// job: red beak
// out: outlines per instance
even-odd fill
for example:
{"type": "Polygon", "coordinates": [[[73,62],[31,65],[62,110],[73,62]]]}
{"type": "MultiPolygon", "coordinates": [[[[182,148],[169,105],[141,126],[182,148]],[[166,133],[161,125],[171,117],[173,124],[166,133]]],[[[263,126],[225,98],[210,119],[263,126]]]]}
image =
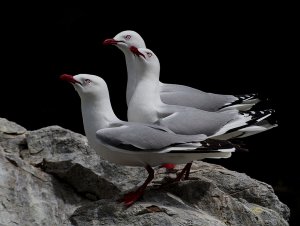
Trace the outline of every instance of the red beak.
{"type": "Polygon", "coordinates": [[[107,39],[103,41],[103,45],[115,45],[119,43],[120,42],[124,42],[122,41],[118,41],[114,39],[107,39]]]}
{"type": "Polygon", "coordinates": [[[82,84],[80,82],[74,79],[72,75],[64,74],[60,76],[60,79],[71,83],[73,84],[77,83],[82,84]]]}
{"type": "Polygon", "coordinates": [[[139,49],[133,46],[131,46],[130,49],[130,51],[134,54],[138,56],[142,56],[143,57],[146,59],[146,58],[143,53],[142,53],[138,50],[139,49]]]}

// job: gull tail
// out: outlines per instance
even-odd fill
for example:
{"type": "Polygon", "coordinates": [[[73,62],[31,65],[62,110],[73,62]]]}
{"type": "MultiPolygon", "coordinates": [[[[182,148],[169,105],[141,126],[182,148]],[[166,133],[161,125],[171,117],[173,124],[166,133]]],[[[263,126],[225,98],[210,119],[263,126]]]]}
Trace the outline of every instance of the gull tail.
{"type": "Polygon", "coordinates": [[[245,147],[245,145],[241,142],[233,142],[225,140],[218,140],[213,138],[209,138],[201,142],[201,146],[194,150],[188,150],[188,152],[192,154],[193,154],[194,152],[196,159],[200,160],[208,158],[213,159],[230,158],[233,152],[243,152],[248,151],[245,147]]]}
{"type": "Polygon", "coordinates": [[[261,99],[257,96],[259,95],[255,93],[255,94],[238,95],[234,96],[238,99],[234,101],[226,104],[219,109],[219,111],[224,111],[228,110],[235,109],[242,111],[247,111],[251,109],[254,105],[261,101],[261,99]]]}
{"type": "Polygon", "coordinates": [[[256,134],[269,130],[278,126],[274,118],[274,109],[268,109],[270,110],[258,111],[240,112],[240,117],[228,123],[223,127],[216,133],[209,138],[224,140],[247,137],[256,134]]]}
{"type": "Polygon", "coordinates": [[[242,148],[241,145],[233,143],[229,141],[225,140],[219,140],[212,138],[208,138],[208,139],[198,142],[194,147],[196,148],[192,148],[188,149],[185,146],[188,144],[179,144],[177,145],[177,149],[173,147],[172,150],[169,150],[168,153],[218,153],[228,153],[238,151],[244,151],[247,149],[242,148]]]}
{"type": "Polygon", "coordinates": [[[271,123],[267,120],[263,120],[255,125],[244,128],[239,130],[239,131],[244,133],[239,136],[235,138],[242,138],[254,135],[271,129],[276,127],[279,125],[276,123],[271,123]]]}
{"type": "Polygon", "coordinates": [[[195,148],[186,148],[186,144],[179,144],[172,148],[159,153],[163,154],[167,154],[168,159],[173,158],[172,161],[173,164],[180,164],[196,160],[200,160],[210,158],[214,159],[227,158],[231,157],[232,153],[237,151],[241,151],[240,146],[236,144],[231,143],[230,141],[222,140],[209,139],[208,139],[195,143],[195,145],[191,145],[195,148]]]}

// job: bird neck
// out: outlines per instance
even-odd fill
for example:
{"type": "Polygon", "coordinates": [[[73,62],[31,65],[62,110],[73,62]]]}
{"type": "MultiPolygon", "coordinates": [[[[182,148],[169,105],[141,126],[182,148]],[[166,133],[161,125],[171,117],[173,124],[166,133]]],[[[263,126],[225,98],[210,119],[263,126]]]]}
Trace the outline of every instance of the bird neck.
{"type": "Polygon", "coordinates": [[[111,106],[110,100],[108,94],[107,96],[103,98],[93,97],[85,98],[81,98],[81,103],[82,115],[85,133],[89,140],[95,140],[96,138],[96,131],[100,129],[107,128],[110,124],[119,120],[115,115],[111,106]]]}
{"type": "Polygon", "coordinates": [[[129,122],[130,121],[148,123],[152,123],[157,121],[157,110],[160,104],[162,104],[159,93],[159,82],[157,79],[156,81],[148,77],[145,77],[137,82],[136,87],[129,104],[127,114],[129,122]]]}
{"type": "Polygon", "coordinates": [[[134,62],[134,55],[127,49],[125,50],[123,50],[123,52],[125,56],[127,71],[127,82],[126,95],[126,99],[127,105],[128,107],[131,98],[134,92],[136,85],[136,78],[134,62]]]}
{"type": "Polygon", "coordinates": [[[140,97],[141,97],[152,102],[157,104],[161,103],[160,92],[159,80],[158,79],[154,79],[154,76],[143,76],[145,77],[136,82],[136,86],[135,91],[132,97],[132,98],[136,98],[141,99],[140,97]]]}

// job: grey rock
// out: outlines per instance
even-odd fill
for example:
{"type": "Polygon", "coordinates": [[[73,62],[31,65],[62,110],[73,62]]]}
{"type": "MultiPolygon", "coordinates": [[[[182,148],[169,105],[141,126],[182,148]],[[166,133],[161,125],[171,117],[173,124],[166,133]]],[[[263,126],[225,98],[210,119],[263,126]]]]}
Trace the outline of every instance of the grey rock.
{"type": "Polygon", "coordinates": [[[26,135],[28,150],[26,151],[22,151],[22,157],[33,165],[43,165],[45,171],[55,175],[64,180],[68,179],[68,184],[77,185],[73,187],[80,193],[85,191],[98,197],[105,198],[109,198],[113,197],[121,191],[125,191],[134,188],[147,174],[143,168],[133,167],[126,167],[113,164],[101,159],[92,148],[89,147],[85,136],[57,126],[52,126],[33,131],[32,131],[26,135]],[[107,193],[108,187],[113,193],[107,193]],[[103,185],[99,187],[101,183],[103,185]]]}
{"type": "MultiPolygon", "coordinates": [[[[192,168],[190,180],[178,182],[159,188],[160,184],[177,175],[173,173],[168,173],[163,169],[156,169],[155,179],[149,186],[142,199],[127,209],[115,200],[124,193],[134,189],[140,183],[144,181],[147,175],[144,169],[136,167],[126,167],[112,164],[102,159],[88,146],[86,137],[58,126],[52,126],[33,131],[27,131],[22,127],[5,119],[0,119],[0,225],[126,225],[217,225],[288,225],[289,211],[288,207],[279,201],[271,186],[251,178],[244,174],[228,170],[220,166],[201,162],[195,162],[192,168]]],[[[178,164],[178,171],[184,166],[178,164]]]]}
{"type": "Polygon", "coordinates": [[[49,225],[68,225],[69,223],[68,219],[75,209],[88,202],[74,192],[72,188],[66,184],[59,182],[56,178],[27,163],[16,155],[6,153],[0,150],[0,225],[10,226],[11,225],[26,225],[30,226],[49,225]]]}
{"type": "Polygon", "coordinates": [[[19,149],[27,148],[26,147],[26,142],[25,137],[26,129],[19,125],[13,122],[11,122],[3,118],[0,118],[0,150],[1,150],[7,153],[19,153],[19,149]]]}
{"type": "Polygon", "coordinates": [[[271,219],[275,223],[271,225],[288,225],[281,215],[271,209],[256,205],[246,205],[249,203],[244,200],[237,199],[231,196],[230,194],[226,193],[216,186],[215,181],[206,179],[205,177],[199,177],[195,180],[192,180],[180,182],[173,185],[168,188],[168,191],[171,192],[188,204],[204,211],[210,215],[226,223],[226,225],[266,225],[267,220],[271,219]],[[268,217],[261,217],[268,215],[268,217]]]}
{"type": "Polygon", "coordinates": [[[5,137],[5,135],[21,135],[25,133],[26,131],[27,130],[23,127],[13,122],[6,120],[8,119],[0,118],[0,138],[5,137]]]}
{"type": "Polygon", "coordinates": [[[106,198],[116,198],[120,193],[120,189],[112,183],[106,179],[98,175],[91,170],[77,163],[72,163],[71,161],[59,162],[48,162],[45,160],[43,165],[43,169],[47,172],[56,175],[56,176],[72,186],[75,190],[90,199],[95,200],[106,198]]]}
{"type": "Polygon", "coordinates": [[[255,204],[271,209],[280,213],[283,218],[288,219],[290,212],[286,205],[279,201],[278,197],[275,194],[273,188],[269,185],[265,183],[251,178],[243,173],[239,173],[234,171],[230,171],[218,165],[210,164],[203,162],[196,162],[193,166],[191,176],[197,176],[195,177],[203,176],[209,179],[214,181],[219,188],[223,191],[231,195],[232,197],[245,199],[247,202],[255,204]]]}
{"type": "Polygon", "coordinates": [[[129,225],[142,226],[161,226],[188,225],[209,226],[207,225],[222,226],[226,226],[225,223],[215,218],[211,217],[203,211],[192,208],[178,201],[174,197],[158,193],[160,194],[151,194],[159,197],[161,201],[155,202],[139,202],[129,208],[124,208],[121,204],[117,204],[109,200],[101,200],[82,207],[76,210],[70,219],[73,225],[79,226],[100,225],[116,225],[125,226],[129,225]]]}

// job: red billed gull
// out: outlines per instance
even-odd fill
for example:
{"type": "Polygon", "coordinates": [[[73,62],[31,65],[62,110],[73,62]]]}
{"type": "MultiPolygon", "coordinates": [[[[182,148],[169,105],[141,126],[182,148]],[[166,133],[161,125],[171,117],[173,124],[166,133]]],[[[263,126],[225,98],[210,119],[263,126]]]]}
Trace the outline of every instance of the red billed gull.
{"type": "MultiPolygon", "coordinates": [[[[236,95],[224,95],[209,93],[187,86],[175,84],[170,84],[159,82],[159,92],[162,102],[173,105],[187,106],[208,111],[214,111],[235,109],[242,110],[248,110],[255,104],[259,102],[256,94],[236,95]]],[[[114,38],[105,40],[102,44],[109,45],[115,45],[124,53],[127,67],[127,88],[126,95],[127,105],[128,105],[136,87],[136,79],[139,75],[136,73],[134,59],[130,50],[131,47],[136,48],[146,48],[145,42],[137,32],[128,30],[119,33],[114,38]]]]}
{"type": "Polygon", "coordinates": [[[147,179],[142,186],[135,191],[125,195],[122,201],[128,206],[132,204],[141,197],[147,186],[153,178],[154,174],[152,167],[161,165],[165,163],[179,164],[188,163],[177,179],[181,179],[185,172],[187,178],[190,165],[193,160],[200,160],[206,158],[228,158],[235,149],[234,145],[227,141],[221,141],[209,139],[204,135],[179,135],[174,133],[168,129],[160,126],[142,123],[127,122],[119,120],[114,113],[110,102],[109,93],[107,86],[104,80],[98,76],[86,74],[81,74],[74,76],[64,74],[60,78],[63,80],[70,82],[78,93],[81,100],[81,107],[84,129],[90,146],[103,158],[113,163],[130,166],[140,166],[145,167],[149,174],[147,179]]]}
{"type": "Polygon", "coordinates": [[[135,58],[131,51],[128,49],[132,46],[145,47],[145,43],[141,36],[137,33],[133,31],[124,31],[115,36],[113,39],[107,39],[102,43],[105,45],[114,45],[116,46],[124,53],[126,62],[127,74],[128,74],[127,79],[126,100],[128,105],[135,88],[135,77],[136,79],[135,71],[134,58],[135,58]]]}
{"type": "Polygon", "coordinates": [[[189,135],[202,134],[219,139],[240,138],[262,132],[276,126],[265,120],[272,115],[273,110],[241,112],[237,110],[230,110],[219,112],[211,112],[184,106],[170,105],[163,103],[160,98],[159,83],[160,64],[158,58],[150,49],[141,48],[132,50],[138,56],[135,58],[136,64],[136,70],[139,75],[136,80],[136,87],[128,106],[128,120],[133,122],[150,123],[154,123],[158,125],[166,127],[176,133],[179,134],[189,135]]]}

